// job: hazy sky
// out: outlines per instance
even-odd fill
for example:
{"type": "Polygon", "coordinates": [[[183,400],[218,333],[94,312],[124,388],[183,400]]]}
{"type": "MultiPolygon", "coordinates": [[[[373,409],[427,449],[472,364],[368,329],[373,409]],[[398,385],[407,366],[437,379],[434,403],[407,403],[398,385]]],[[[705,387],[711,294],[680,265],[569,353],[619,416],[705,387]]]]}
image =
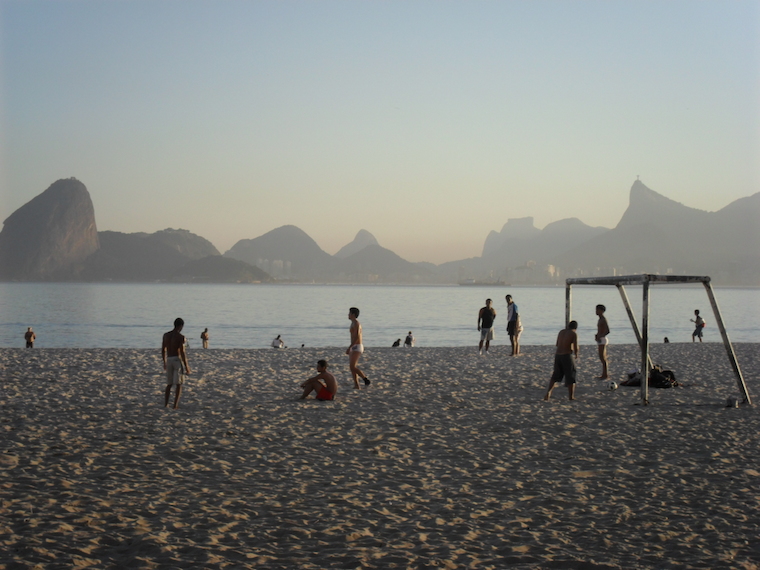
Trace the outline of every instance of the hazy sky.
{"type": "Polygon", "coordinates": [[[253,238],[284,224],[296,224],[332,254],[365,228],[383,245],[409,260],[440,262],[480,255],[486,235],[514,217],[534,216],[537,227],[572,216],[590,225],[614,227],[627,207],[629,189],[638,174],[651,189],[689,206],[714,212],[736,199],[760,191],[760,3],[756,1],[531,1],[435,2],[77,1],[0,1],[0,217],[4,218],[60,178],[76,177],[86,185],[93,199],[99,229],[130,232],[182,227],[210,239],[222,253],[240,239],[253,238]]]}

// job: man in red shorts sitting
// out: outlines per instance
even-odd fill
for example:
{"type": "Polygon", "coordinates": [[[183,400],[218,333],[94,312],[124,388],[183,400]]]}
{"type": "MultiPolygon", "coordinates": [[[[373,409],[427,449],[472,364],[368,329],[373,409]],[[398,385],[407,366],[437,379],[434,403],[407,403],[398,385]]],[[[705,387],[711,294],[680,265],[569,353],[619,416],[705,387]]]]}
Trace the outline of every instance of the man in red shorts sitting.
{"type": "Polygon", "coordinates": [[[326,360],[319,360],[317,364],[318,374],[305,382],[300,386],[305,389],[300,399],[306,399],[313,390],[316,394],[316,400],[333,400],[338,388],[337,382],[333,374],[327,371],[328,364],[326,360]]]}

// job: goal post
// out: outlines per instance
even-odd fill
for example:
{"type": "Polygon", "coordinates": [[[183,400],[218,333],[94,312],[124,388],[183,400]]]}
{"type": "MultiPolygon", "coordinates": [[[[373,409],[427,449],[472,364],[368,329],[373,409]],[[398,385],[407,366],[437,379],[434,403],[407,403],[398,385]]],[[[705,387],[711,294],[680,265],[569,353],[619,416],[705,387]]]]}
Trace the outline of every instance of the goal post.
{"type": "Polygon", "coordinates": [[[615,286],[619,291],[641,352],[641,363],[642,377],[640,393],[641,404],[645,405],[649,404],[648,387],[648,378],[653,365],[649,353],[649,310],[650,284],[679,284],[702,283],[706,291],[732,368],[743,399],[742,404],[751,405],[751,399],[728,334],[725,328],[709,276],[686,276],[643,274],[639,275],[578,278],[566,278],[566,294],[565,321],[566,327],[572,319],[572,285],[598,285],[615,286]],[[643,294],[641,330],[638,325],[625,288],[626,285],[641,285],[643,294]]]}

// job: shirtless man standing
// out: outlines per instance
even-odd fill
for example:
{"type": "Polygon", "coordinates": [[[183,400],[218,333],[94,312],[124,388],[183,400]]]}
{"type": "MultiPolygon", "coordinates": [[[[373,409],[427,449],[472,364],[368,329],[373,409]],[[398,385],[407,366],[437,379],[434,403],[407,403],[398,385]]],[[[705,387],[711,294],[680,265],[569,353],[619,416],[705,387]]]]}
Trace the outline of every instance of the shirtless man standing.
{"type": "Polygon", "coordinates": [[[605,306],[600,304],[596,306],[596,315],[599,317],[597,325],[597,332],[595,337],[598,347],[599,358],[602,363],[602,375],[596,378],[603,380],[608,378],[607,347],[608,341],[607,336],[610,332],[607,320],[604,314],[606,310],[605,306]]]}
{"type": "Polygon", "coordinates": [[[556,343],[557,348],[555,356],[554,369],[544,400],[549,400],[551,396],[555,383],[559,381],[564,377],[569,393],[569,400],[575,400],[574,396],[576,383],[576,370],[572,355],[574,352],[576,362],[579,356],[578,352],[577,325],[577,321],[571,321],[566,328],[559,332],[556,343]]]}
{"type": "Polygon", "coordinates": [[[349,355],[350,363],[350,368],[355,386],[355,389],[359,389],[358,377],[362,377],[366,386],[370,385],[370,381],[362,371],[357,366],[359,360],[364,350],[362,339],[362,330],[361,325],[357,319],[360,312],[358,308],[352,307],[349,311],[348,317],[351,322],[350,330],[351,344],[346,351],[346,354],[349,355]]]}
{"type": "Polygon", "coordinates": [[[178,409],[178,404],[181,394],[185,375],[191,373],[187,360],[185,349],[185,337],[181,333],[184,323],[183,319],[177,318],[174,322],[174,329],[164,334],[162,342],[162,356],[164,368],[167,376],[167,384],[165,394],[165,407],[168,407],[172,386],[176,386],[176,392],[174,402],[174,409],[178,409]]]}
{"type": "Polygon", "coordinates": [[[338,385],[334,375],[327,371],[328,364],[326,360],[318,360],[317,367],[318,374],[305,382],[300,386],[305,389],[300,399],[306,399],[313,390],[316,395],[316,399],[324,401],[333,400],[338,389],[338,385]]]}
{"type": "Polygon", "coordinates": [[[484,355],[483,348],[485,342],[485,353],[487,356],[489,349],[491,340],[494,338],[493,327],[493,323],[496,317],[496,311],[492,308],[492,299],[486,299],[486,306],[481,308],[478,315],[478,324],[477,329],[481,332],[481,336],[479,344],[479,353],[484,355]]]}
{"type": "Polygon", "coordinates": [[[28,329],[24,336],[26,344],[26,348],[33,348],[35,339],[36,339],[36,335],[33,331],[32,327],[28,327],[28,329]]]}

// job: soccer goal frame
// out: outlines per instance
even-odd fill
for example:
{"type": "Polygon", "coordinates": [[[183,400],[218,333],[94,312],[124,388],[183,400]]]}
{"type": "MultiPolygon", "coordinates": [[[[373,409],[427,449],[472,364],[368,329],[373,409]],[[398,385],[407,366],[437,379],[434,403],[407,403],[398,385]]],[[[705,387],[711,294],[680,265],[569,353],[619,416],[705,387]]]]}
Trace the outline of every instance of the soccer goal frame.
{"type": "Polygon", "coordinates": [[[565,324],[568,325],[572,317],[572,285],[614,285],[619,291],[641,351],[641,363],[642,377],[640,393],[641,404],[646,406],[649,402],[648,383],[649,374],[652,368],[652,363],[649,353],[649,290],[651,284],[679,284],[702,283],[705,289],[718,325],[727,354],[735,375],[738,387],[743,397],[742,404],[752,405],[749,393],[732,345],[722,319],[709,276],[685,276],[643,274],[639,275],[579,278],[566,278],[566,299],[565,324]],[[626,285],[641,285],[643,290],[642,327],[640,331],[625,288],[626,285]]]}

